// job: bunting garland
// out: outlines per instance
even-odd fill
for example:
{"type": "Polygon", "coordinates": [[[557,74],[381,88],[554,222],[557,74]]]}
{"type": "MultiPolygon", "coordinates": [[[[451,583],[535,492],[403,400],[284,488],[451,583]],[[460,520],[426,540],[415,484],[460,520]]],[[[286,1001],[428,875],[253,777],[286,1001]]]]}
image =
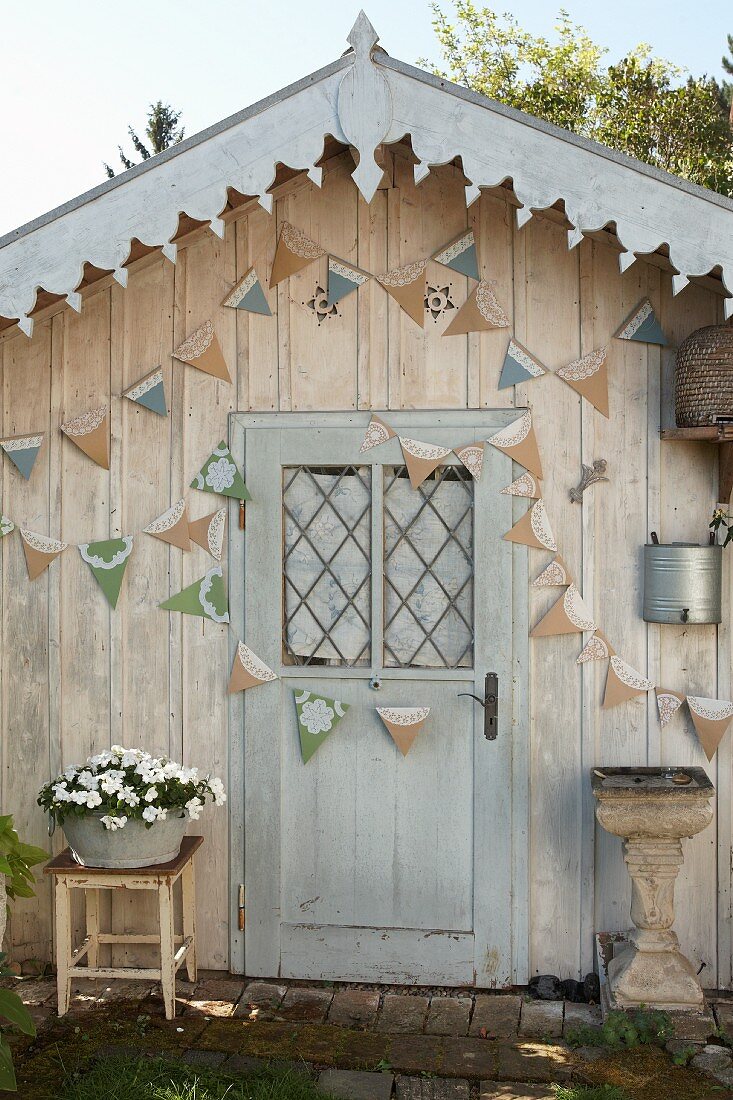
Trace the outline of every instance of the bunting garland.
{"type": "Polygon", "coordinates": [[[185,498],[182,498],[144,528],[144,532],[157,538],[164,542],[177,547],[185,551],[190,551],[189,523],[185,498]]]}
{"type": "Polygon", "coordinates": [[[316,751],[331,734],[349,709],[348,705],[337,700],[305,690],[294,694],[302,759],[304,764],[308,762],[316,751]]]}
{"type": "Polygon", "coordinates": [[[215,566],[202,577],[173,596],[159,604],[160,608],[209,619],[217,623],[229,623],[227,592],[223,582],[222,566],[215,566]]]}
{"type": "Polygon", "coordinates": [[[613,336],[618,339],[642,342],[666,346],[667,341],[656,318],[650,299],[644,298],[636,307],[613,336]]]}
{"type": "Polygon", "coordinates": [[[247,647],[243,641],[239,641],[236,650],[227,693],[231,694],[279,679],[273,670],[247,647]]]}
{"type": "Polygon", "coordinates": [[[670,689],[657,687],[655,690],[657,699],[660,723],[661,728],[664,728],[672,719],[683,704],[685,700],[684,696],[670,689]]]}
{"type": "Polygon", "coordinates": [[[430,713],[430,707],[409,708],[393,707],[376,707],[378,714],[402,755],[406,756],[430,713]]]}
{"type": "Polygon", "coordinates": [[[196,329],[173,353],[173,357],[193,367],[218,379],[231,383],[231,377],[211,320],[207,320],[196,329]]]}
{"type": "Polygon", "coordinates": [[[6,437],[0,440],[0,446],[25,480],[29,480],[45,436],[45,432],[36,434],[20,435],[6,437]]]}
{"type": "Polygon", "coordinates": [[[244,501],[251,500],[251,496],[226,443],[223,439],[209,457],[191,482],[190,487],[206,492],[219,494],[244,501]]]}
{"type": "Polygon", "coordinates": [[[530,633],[530,637],[536,637],[595,631],[595,624],[590,611],[574,583],[570,583],[565,593],[550,609],[543,618],[530,633]]]}
{"type": "Polygon", "coordinates": [[[460,235],[433,255],[432,260],[456,272],[479,282],[478,258],[473,230],[468,230],[460,235]]]}
{"type": "Polygon", "coordinates": [[[295,274],[326,254],[324,249],[291,224],[283,221],[278,241],[270,277],[269,287],[272,289],[285,279],[295,274]]]}
{"type": "Polygon", "coordinates": [[[467,444],[461,447],[454,448],[454,452],[462,463],[471,474],[475,481],[479,481],[483,470],[485,444],[484,440],[479,442],[467,444]]]}
{"type": "Polygon", "coordinates": [[[78,545],[79,550],[82,558],[88,565],[112,608],[116,608],[123,580],[129,559],[133,549],[133,535],[120,538],[78,545]]]}
{"type": "Polygon", "coordinates": [[[162,367],[157,367],[135,383],[122,393],[123,397],[142,406],[159,415],[164,417],[168,416],[163,376],[162,367]]]}
{"type": "Polygon", "coordinates": [[[501,495],[508,495],[525,498],[538,499],[541,497],[541,489],[537,479],[530,472],[526,472],[516,479],[508,486],[501,490],[501,495]]]}
{"type": "Polygon", "coordinates": [[[254,267],[251,267],[227,294],[220,304],[224,307],[232,308],[270,317],[272,313],[261,284],[254,267]]]}
{"type": "Polygon", "coordinates": [[[511,338],[504,360],[497,388],[501,389],[521,384],[539,377],[547,373],[546,368],[525,348],[515,340],[511,338]]]}
{"type": "Polygon", "coordinates": [[[329,255],[328,266],[327,302],[329,308],[338,303],[366,283],[371,277],[368,273],[352,265],[329,255]]]}
{"type": "Polygon", "coordinates": [[[504,540],[536,548],[550,550],[555,554],[557,550],[557,545],[546,512],[544,501],[540,498],[525,515],[503,536],[504,540]]]}
{"type": "Polygon", "coordinates": [[[532,583],[533,587],[565,586],[570,585],[572,580],[562,557],[558,555],[553,560],[535,579],[532,583]]]}
{"type": "Polygon", "coordinates": [[[409,265],[391,270],[375,277],[392,298],[399,304],[405,313],[422,328],[424,324],[424,307],[427,260],[420,260],[409,265]]]}
{"type": "Polygon", "coordinates": [[[68,544],[24,529],[20,529],[20,534],[22,538],[29,578],[31,582],[41,575],[56,558],[67,548],[68,544]]]}
{"type": "Polygon", "coordinates": [[[84,453],[102,468],[109,470],[110,459],[109,436],[109,406],[102,406],[94,410],[76,417],[60,425],[60,430],[84,453]]]}
{"type": "Polygon", "coordinates": [[[451,449],[400,436],[399,439],[412,488],[417,489],[443,461],[451,453],[451,449]]]}
{"type": "Polygon", "coordinates": [[[584,397],[605,417],[609,419],[608,379],[607,370],[607,349],[603,347],[592,352],[556,371],[556,376],[560,378],[584,397]]]}
{"type": "Polygon", "coordinates": [[[532,412],[528,408],[521,417],[489,438],[488,443],[510,456],[514,461],[523,466],[532,474],[541,480],[543,475],[539,451],[532,421],[532,412]]]}
{"type": "Polygon", "coordinates": [[[217,561],[221,560],[222,554],[226,521],[226,508],[221,509],[194,521],[190,521],[188,525],[188,533],[190,540],[203,548],[217,561]]]}
{"type": "Polygon", "coordinates": [[[359,453],[363,453],[397,436],[391,427],[376,414],[372,414],[370,421],[367,427],[365,437],[359,453]]]}
{"type": "Polygon", "coordinates": [[[463,335],[473,332],[483,332],[498,328],[508,328],[510,324],[508,316],[498,301],[492,281],[482,279],[445,330],[443,336],[463,335]]]}

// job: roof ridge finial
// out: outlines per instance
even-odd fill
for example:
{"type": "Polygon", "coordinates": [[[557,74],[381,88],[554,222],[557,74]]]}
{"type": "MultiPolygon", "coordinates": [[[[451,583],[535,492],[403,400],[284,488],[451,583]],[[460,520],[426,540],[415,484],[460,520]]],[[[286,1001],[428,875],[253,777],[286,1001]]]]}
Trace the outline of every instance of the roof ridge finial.
{"type": "Polygon", "coordinates": [[[346,39],[358,56],[369,57],[373,48],[379,40],[379,36],[362,8],[346,39]]]}

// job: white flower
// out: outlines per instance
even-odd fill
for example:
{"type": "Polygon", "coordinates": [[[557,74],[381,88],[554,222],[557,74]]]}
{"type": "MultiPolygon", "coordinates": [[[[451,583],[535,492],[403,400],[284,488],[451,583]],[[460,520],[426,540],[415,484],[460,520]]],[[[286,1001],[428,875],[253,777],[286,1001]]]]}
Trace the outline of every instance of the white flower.
{"type": "Polygon", "coordinates": [[[158,792],[156,786],[151,786],[146,792],[144,797],[146,802],[151,803],[155,801],[158,796],[158,792]]]}
{"type": "Polygon", "coordinates": [[[97,768],[101,767],[104,768],[113,761],[114,757],[112,753],[108,750],[103,750],[103,752],[90,757],[88,762],[92,767],[97,768]]]}
{"type": "Polygon", "coordinates": [[[54,798],[59,802],[68,802],[71,796],[69,792],[66,788],[65,782],[61,782],[54,784],[53,789],[54,798]]]}
{"type": "Polygon", "coordinates": [[[156,807],[149,805],[143,810],[142,815],[144,820],[151,823],[159,819],[165,819],[167,812],[164,808],[156,807]]]}
{"type": "Polygon", "coordinates": [[[177,776],[181,783],[186,784],[196,781],[198,777],[198,768],[189,768],[181,767],[178,772],[178,776],[177,776]]]}
{"type": "Polygon", "coordinates": [[[117,817],[109,815],[103,815],[100,819],[105,828],[112,831],[122,828],[126,825],[128,818],[125,816],[117,817]]]}
{"type": "Polygon", "coordinates": [[[327,732],[331,730],[335,711],[322,699],[318,698],[304,703],[301,708],[301,722],[309,732],[314,735],[327,732]]]}
{"type": "Polygon", "coordinates": [[[93,790],[94,791],[82,792],[78,792],[81,796],[80,804],[86,805],[88,808],[93,809],[102,803],[102,799],[98,792],[93,790]]]}
{"type": "Polygon", "coordinates": [[[130,750],[125,750],[123,746],[118,745],[114,745],[111,747],[111,751],[115,756],[119,756],[130,750]]]}
{"type": "Polygon", "coordinates": [[[216,492],[221,492],[222,489],[229,488],[233,485],[236,473],[236,466],[227,457],[221,457],[215,462],[210,463],[205,476],[205,483],[216,492]]]}
{"type": "Polygon", "coordinates": [[[65,769],[64,773],[63,773],[67,780],[71,781],[75,779],[77,775],[77,770],[75,766],[70,766],[65,769]]]}
{"type": "Polygon", "coordinates": [[[198,820],[201,814],[201,810],[203,807],[203,803],[201,799],[197,797],[194,797],[186,803],[186,808],[189,814],[190,819],[194,821],[198,820]]]}
{"type": "Polygon", "coordinates": [[[121,756],[120,765],[123,769],[130,767],[136,763],[138,759],[138,755],[136,750],[124,750],[121,756]]]}
{"type": "Polygon", "coordinates": [[[226,796],[222,780],[219,778],[214,778],[208,783],[216,805],[223,805],[226,801],[226,796]]]}
{"type": "Polygon", "coordinates": [[[86,770],[82,770],[78,775],[77,780],[80,786],[88,790],[96,789],[99,782],[98,778],[90,771],[86,770]]]}

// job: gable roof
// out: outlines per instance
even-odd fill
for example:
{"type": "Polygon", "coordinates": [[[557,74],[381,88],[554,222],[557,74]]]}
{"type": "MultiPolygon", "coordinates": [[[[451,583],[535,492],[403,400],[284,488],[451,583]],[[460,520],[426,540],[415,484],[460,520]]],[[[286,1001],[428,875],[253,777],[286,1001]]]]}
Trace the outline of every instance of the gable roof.
{"type": "MultiPolygon", "coordinates": [[[[87,263],[112,273],[124,285],[133,240],[158,248],[174,260],[180,214],[211,225],[213,232],[224,235],[223,213],[230,189],[255,198],[270,212],[277,164],[305,172],[317,186],[321,181],[320,161],[328,137],[355,148],[360,159],[352,177],[367,202],[372,200],[383,174],[373,155],[378,145],[395,143],[409,136],[416,159],[415,178],[418,184],[434,166],[462,159],[468,204],[484,189],[510,181],[521,206],[516,213],[519,224],[561,200],[571,227],[567,245],[574,247],[586,232],[598,231],[613,222],[621,245],[620,266],[624,271],[636,257],[666,247],[677,274],[673,281],[675,294],[692,278],[720,269],[723,285],[733,294],[733,201],[396,60],[377,47],[378,36],[362,11],[347,39],[352,48],[339,60],[0,238],[0,318],[15,319],[30,336],[37,289],[65,298],[77,310],[82,303],[77,291],[87,263]]],[[[726,317],[733,314],[733,297],[725,300],[726,317]]]]}

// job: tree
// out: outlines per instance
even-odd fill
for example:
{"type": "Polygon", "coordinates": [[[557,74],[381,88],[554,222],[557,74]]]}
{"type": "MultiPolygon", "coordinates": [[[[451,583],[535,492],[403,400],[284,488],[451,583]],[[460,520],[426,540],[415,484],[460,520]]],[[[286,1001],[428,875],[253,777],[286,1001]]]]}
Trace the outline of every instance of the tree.
{"type": "MultiPolygon", "coordinates": [[[[729,75],[733,75],[733,34],[727,34],[727,49],[728,53],[723,56],[721,60],[723,70],[729,75]]],[[[730,119],[731,125],[733,128],[733,83],[724,80],[722,86],[722,91],[724,99],[730,108],[730,119]]]]}
{"type": "MultiPolygon", "coordinates": [[[[694,77],[667,61],[653,56],[650,45],[641,44],[613,65],[604,63],[608,51],[594,42],[582,27],[572,23],[567,12],[560,11],[554,42],[524,29],[508,14],[501,16],[489,8],[479,8],[470,0],[456,0],[454,23],[438,3],[433,3],[433,24],[447,71],[432,65],[435,74],[462,84],[480,93],[726,195],[733,193],[733,142],[723,86],[708,76],[694,77]]],[[[733,35],[728,44],[733,49],[733,35]]]]}
{"type": "MultiPolygon", "coordinates": [[[[184,136],[184,128],[177,126],[182,113],[159,100],[155,103],[150,105],[145,133],[150,145],[149,149],[141,140],[131,125],[127,128],[134,147],[141,159],[145,160],[182,141],[184,136]]],[[[119,156],[126,171],[135,165],[124,153],[122,146],[118,146],[119,156]]],[[[114,178],[115,172],[107,163],[103,164],[109,178],[114,178]]]]}

